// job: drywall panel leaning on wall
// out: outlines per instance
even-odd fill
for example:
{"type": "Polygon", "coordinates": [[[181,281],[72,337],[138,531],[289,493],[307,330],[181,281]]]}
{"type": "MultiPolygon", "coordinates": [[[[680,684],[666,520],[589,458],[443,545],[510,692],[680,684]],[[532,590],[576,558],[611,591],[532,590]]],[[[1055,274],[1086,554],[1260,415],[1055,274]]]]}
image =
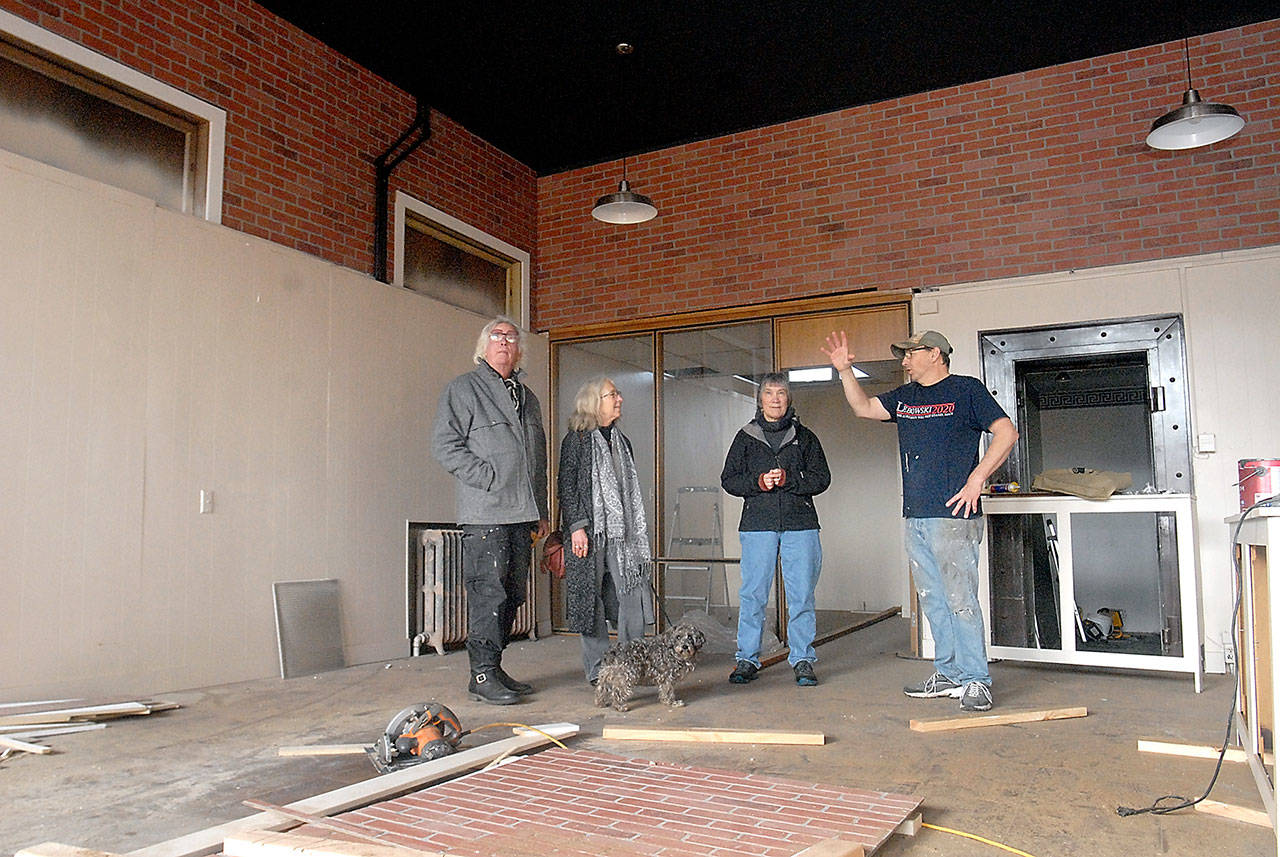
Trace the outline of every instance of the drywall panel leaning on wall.
{"type": "MultiPolygon", "coordinates": [[[[469,368],[476,335],[486,320],[277,245],[156,207],[142,198],[0,151],[0,249],[7,261],[0,285],[0,462],[0,585],[9,596],[0,603],[0,697],[162,691],[277,674],[271,583],[277,580],[330,577],[341,581],[347,663],[404,656],[403,585],[406,520],[451,520],[452,483],[429,456],[429,428],[443,383],[469,368]]],[[[526,358],[532,387],[546,401],[546,345],[536,336],[526,358]]]]}

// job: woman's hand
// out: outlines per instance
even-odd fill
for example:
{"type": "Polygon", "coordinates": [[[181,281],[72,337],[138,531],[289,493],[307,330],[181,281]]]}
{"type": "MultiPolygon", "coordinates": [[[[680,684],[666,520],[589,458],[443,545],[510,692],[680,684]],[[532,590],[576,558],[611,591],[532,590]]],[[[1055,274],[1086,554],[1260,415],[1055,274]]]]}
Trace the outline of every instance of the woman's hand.
{"type": "Polygon", "coordinates": [[[763,491],[768,491],[772,490],[785,482],[785,472],[780,468],[775,468],[760,475],[757,480],[758,484],[763,491]]]}
{"type": "Polygon", "coordinates": [[[571,545],[572,553],[578,557],[585,557],[588,550],[588,537],[584,528],[580,528],[571,533],[571,545]]]}

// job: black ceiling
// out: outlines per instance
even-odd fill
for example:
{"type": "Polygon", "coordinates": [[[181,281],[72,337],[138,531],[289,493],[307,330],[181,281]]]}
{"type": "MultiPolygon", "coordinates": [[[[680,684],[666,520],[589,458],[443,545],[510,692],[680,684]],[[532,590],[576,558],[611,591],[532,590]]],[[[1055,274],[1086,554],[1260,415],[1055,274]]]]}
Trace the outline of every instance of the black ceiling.
{"type": "MultiPolygon", "coordinates": [[[[847,107],[1194,36],[1280,16],[1278,0],[1177,0],[1163,3],[1138,0],[722,0],[462,0],[446,3],[429,0],[258,0],[267,8],[408,92],[544,175],[637,153],[847,107]],[[614,47],[623,40],[636,46],[633,55],[619,58],[614,47]]],[[[1181,81],[1169,91],[1170,108],[1179,103],[1181,81]]],[[[1190,49],[1194,79],[1195,38],[1190,49]]]]}

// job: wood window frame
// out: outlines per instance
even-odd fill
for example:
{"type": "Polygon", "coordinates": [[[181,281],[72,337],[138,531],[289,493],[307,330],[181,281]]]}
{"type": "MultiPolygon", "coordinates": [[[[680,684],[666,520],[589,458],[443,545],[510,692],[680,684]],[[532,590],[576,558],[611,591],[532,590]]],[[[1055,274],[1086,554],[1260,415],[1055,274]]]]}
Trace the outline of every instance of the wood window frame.
{"type": "Polygon", "coordinates": [[[523,329],[529,329],[529,304],[531,257],[529,253],[461,220],[402,191],[396,191],[394,202],[394,252],[392,285],[405,289],[405,232],[411,219],[426,227],[426,232],[435,238],[492,263],[505,267],[507,274],[507,309],[502,313],[518,321],[523,329]]]}
{"type": "Polygon", "coordinates": [[[188,138],[186,193],[190,213],[212,223],[221,223],[226,131],[226,111],[40,27],[11,13],[0,10],[0,39],[17,51],[31,55],[41,63],[37,71],[152,119],[173,125],[175,120],[190,123],[193,129],[188,138]]]}

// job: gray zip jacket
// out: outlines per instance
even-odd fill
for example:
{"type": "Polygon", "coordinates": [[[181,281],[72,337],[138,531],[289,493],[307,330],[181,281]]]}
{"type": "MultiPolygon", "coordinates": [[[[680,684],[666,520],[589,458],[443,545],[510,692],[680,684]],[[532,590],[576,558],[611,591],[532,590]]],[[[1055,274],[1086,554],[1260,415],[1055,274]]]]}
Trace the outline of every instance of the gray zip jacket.
{"type": "MultiPolygon", "coordinates": [[[[531,522],[548,518],[546,441],[538,398],[521,382],[518,387],[522,405],[519,420],[512,399],[499,374],[483,361],[474,370],[451,380],[441,395],[432,432],[432,454],[456,480],[456,523],[486,525],[531,522]]],[[[513,376],[519,382],[522,371],[513,376]]]]}

